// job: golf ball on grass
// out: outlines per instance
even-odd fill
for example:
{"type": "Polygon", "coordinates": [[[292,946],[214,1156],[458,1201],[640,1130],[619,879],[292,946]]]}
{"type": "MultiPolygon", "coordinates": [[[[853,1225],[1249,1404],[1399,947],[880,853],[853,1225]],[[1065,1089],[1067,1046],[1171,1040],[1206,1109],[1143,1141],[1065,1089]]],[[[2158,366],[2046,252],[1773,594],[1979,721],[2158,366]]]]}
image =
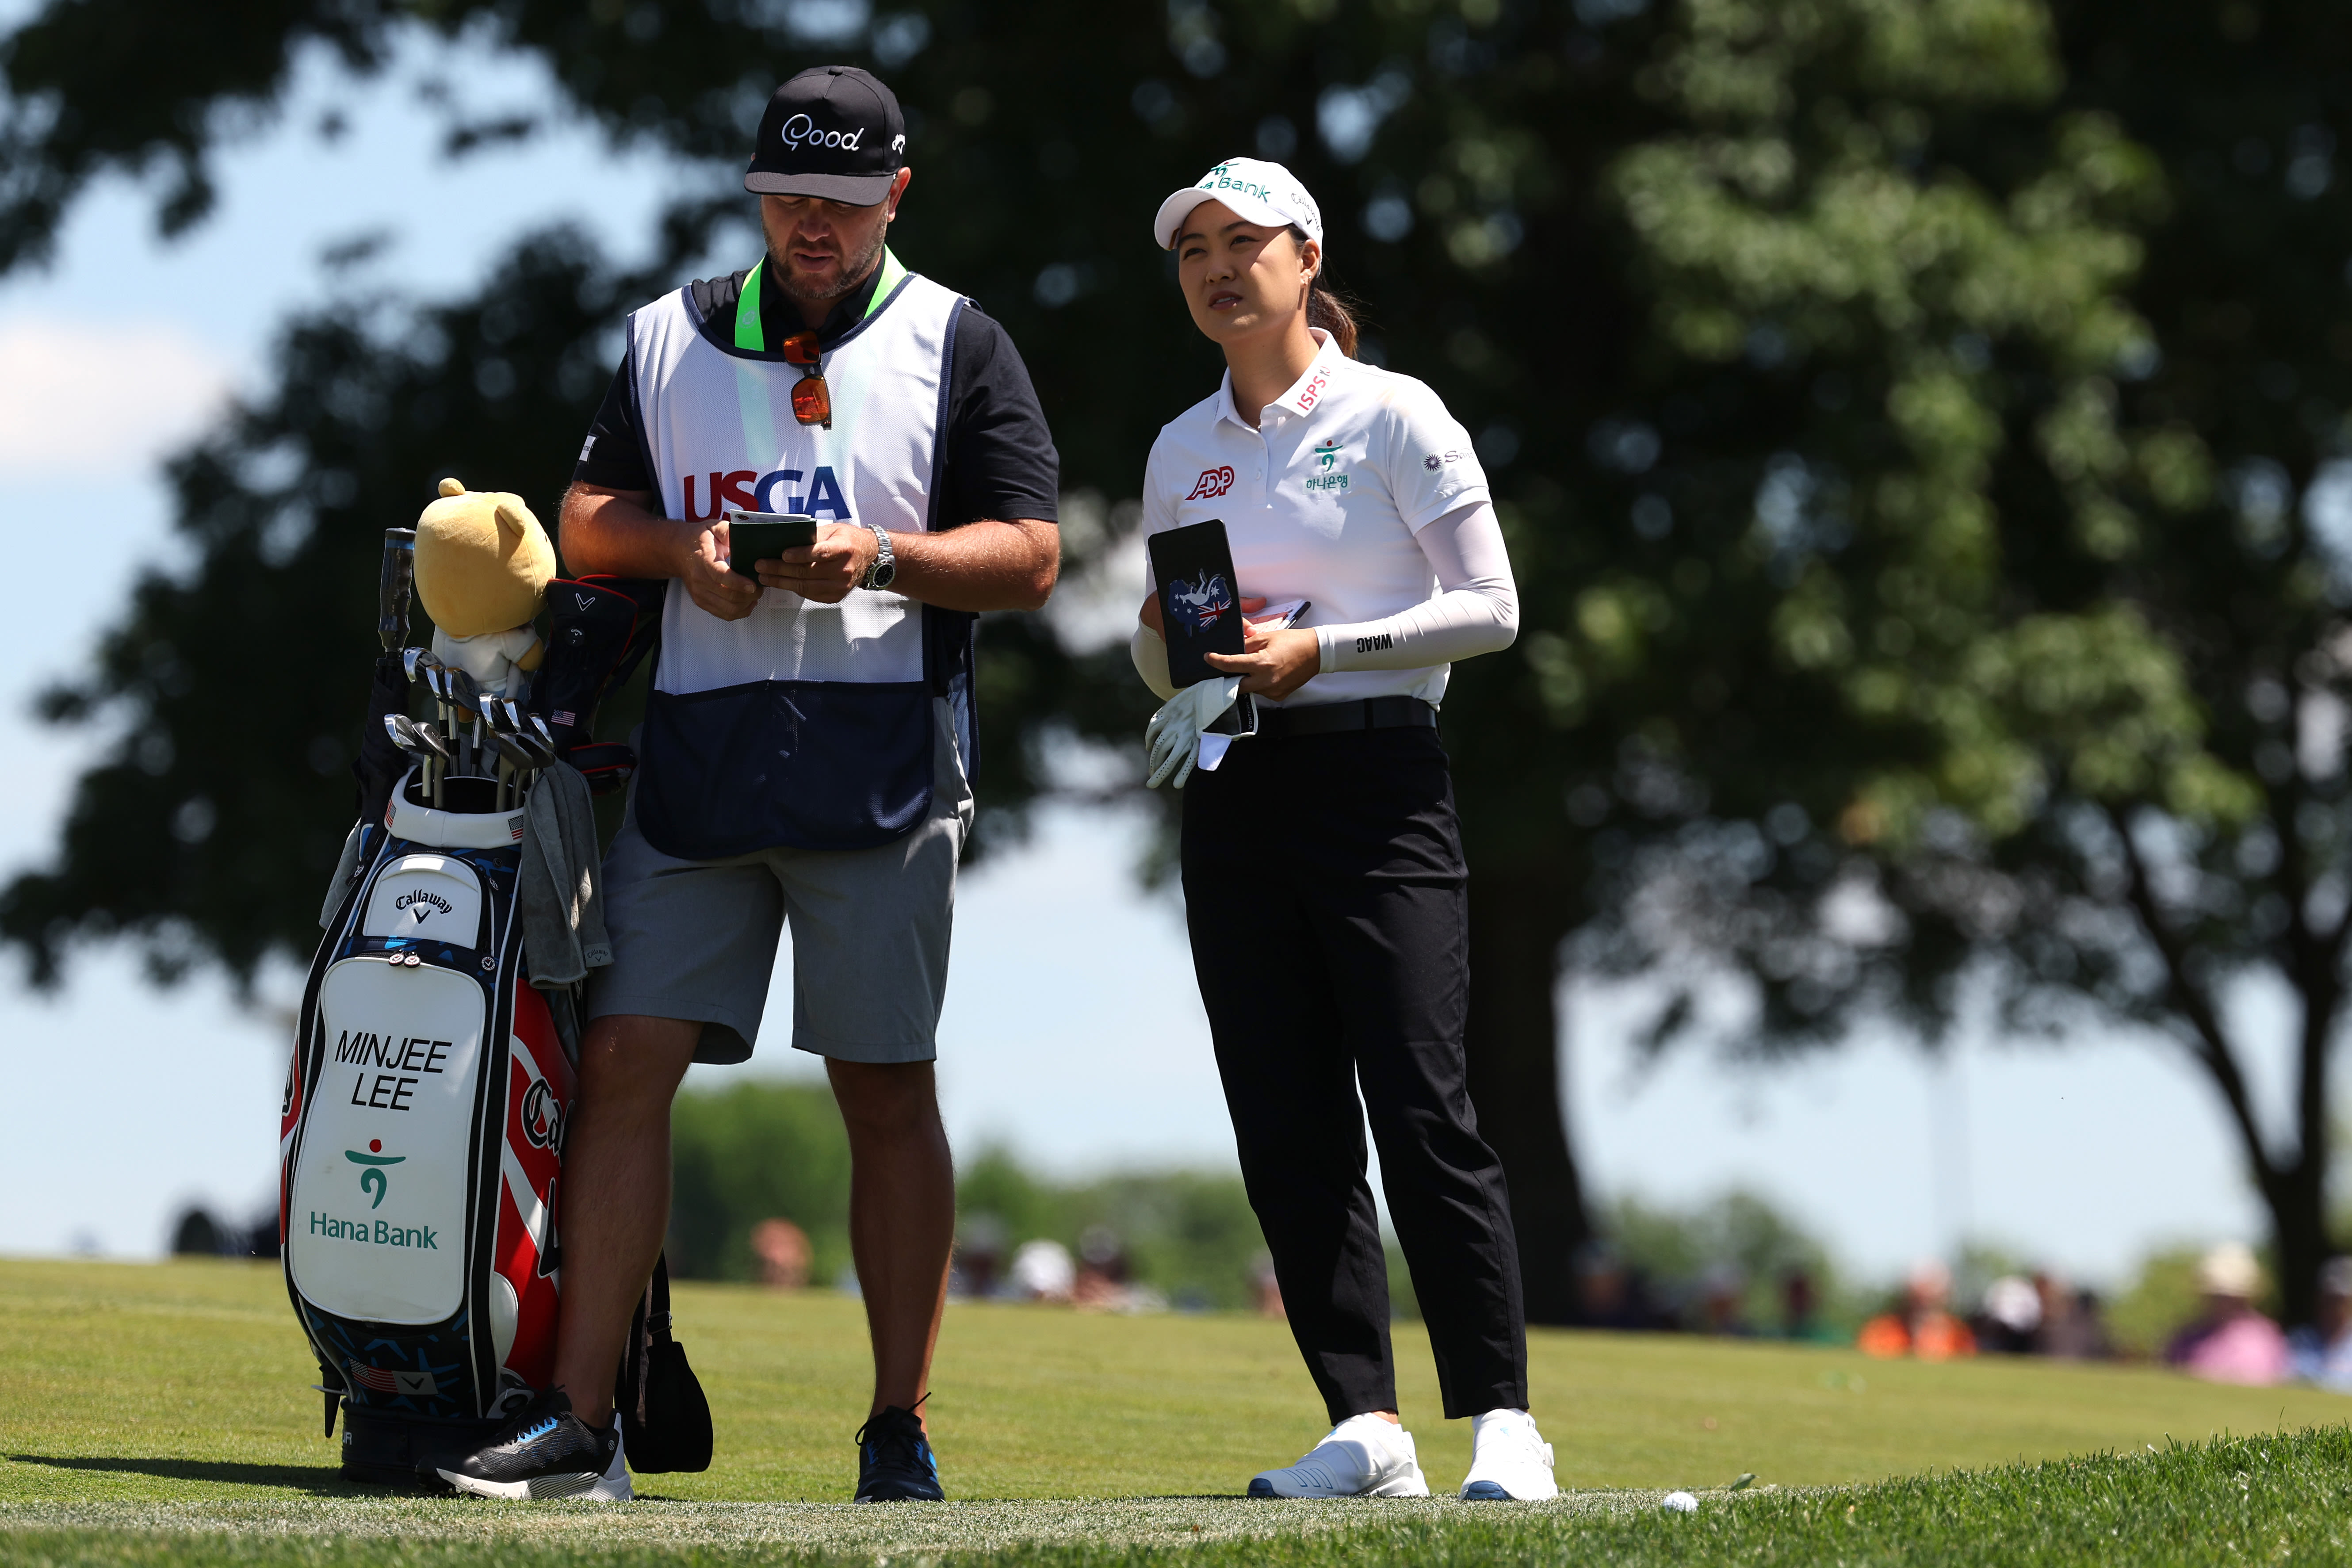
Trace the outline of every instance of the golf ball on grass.
{"type": "Polygon", "coordinates": [[[1661,1505],[1665,1510],[1680,1513],[1695,1513],[1698,1508],[1698,1502],[1694,1494],[1685,1490],[1676,1490],[1667,1494],[1662,1499],[1661,1505]]]}

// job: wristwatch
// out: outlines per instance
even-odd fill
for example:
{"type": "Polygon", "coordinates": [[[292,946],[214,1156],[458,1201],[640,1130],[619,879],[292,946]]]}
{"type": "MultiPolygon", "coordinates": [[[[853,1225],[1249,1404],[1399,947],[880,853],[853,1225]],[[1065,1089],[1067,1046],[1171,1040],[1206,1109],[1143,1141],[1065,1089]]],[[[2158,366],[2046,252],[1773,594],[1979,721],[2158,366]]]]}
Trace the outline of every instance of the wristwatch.
{"type": "Polygon", "coordinates": [[[887,589],[895,579],[896,573],[895,555],[888,533],[878,525],[866,524],[875,535],[877,545],[877,555],[863,578],[861,585],[869,590],[887,589]]]}

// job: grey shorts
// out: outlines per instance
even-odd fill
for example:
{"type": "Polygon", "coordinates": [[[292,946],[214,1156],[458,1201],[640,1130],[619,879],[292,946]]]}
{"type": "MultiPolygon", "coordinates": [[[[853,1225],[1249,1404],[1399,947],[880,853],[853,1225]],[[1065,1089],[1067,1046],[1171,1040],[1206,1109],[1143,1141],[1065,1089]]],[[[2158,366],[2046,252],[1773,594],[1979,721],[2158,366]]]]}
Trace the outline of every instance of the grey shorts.
{"type": "Polygon", "coordinates": [[[827,851],[780,847],[716,861],[683,861],[656,851],[636,829],[633,801],[604,862],[603,897],[614,962],[591,977],[587,1017],[629,1015],[702,1022],[696,1061],[723,1065],[749,1059],[759,1034],[779,943],[789,919],[793,955],[793,1048],[866,1064],[933,1060],[947,979],[956,867],[974,811],[944,701],[935,702],[934,793],[925,822],[898,841],[867,850],[827,851]]]}

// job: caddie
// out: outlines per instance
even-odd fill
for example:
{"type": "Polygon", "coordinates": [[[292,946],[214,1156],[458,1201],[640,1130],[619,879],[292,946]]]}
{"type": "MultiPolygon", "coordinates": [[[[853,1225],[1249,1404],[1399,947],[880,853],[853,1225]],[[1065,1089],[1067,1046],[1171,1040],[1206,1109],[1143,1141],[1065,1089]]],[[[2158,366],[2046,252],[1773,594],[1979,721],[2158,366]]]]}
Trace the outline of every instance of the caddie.
{"type": "Polygon", "coordinates": [[[886,239],[911,180],[898,102],[869,72],[829,66],[793,76],[769,100],[744,184],[757,195],[767,255],[752,270],[688,285],[631,313],[625,359],[583,448],[562,512],[561,550],[572,573],[672,579],[628,810],[604,868],[614,959],[590,991],[579,1089],[565,1146],[562,1315],[553,1385],[446,1479],[464,1491],[507,1497],[630,1495],[611,1393],[624,1338],[661,1245],[670,1208],[669,1104],[689,1062],[740,1063],[752,1054],[781,935],[789,921],[793,954],[793,1047],[824,1057],[853,1152],[852,1243],[877,1373],[854,1498],[863,1502],[943,1497],[920,1410],[944,1299],[955,1208],[950,1154],[936,1104],[932,1061],[947,974],[955,868],[972,817],[974,629],[978,612],[1041,607],[1058,573],[1057,457],[1025,366],[1002,327],[952,289],[902,267],[886,239]],[[731,509],[814,516],[815,542],[756,563],[756,583],[730,570],[731,509]]]}

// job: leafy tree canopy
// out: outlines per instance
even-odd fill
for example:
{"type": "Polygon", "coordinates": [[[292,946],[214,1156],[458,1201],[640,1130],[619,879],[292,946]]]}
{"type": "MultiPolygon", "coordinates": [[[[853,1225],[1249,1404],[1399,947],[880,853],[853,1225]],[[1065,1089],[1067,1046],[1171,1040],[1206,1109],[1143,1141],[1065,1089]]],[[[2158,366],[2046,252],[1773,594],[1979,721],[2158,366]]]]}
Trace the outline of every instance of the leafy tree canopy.
{"type": "MultiPolygon", "coordinates": [[[[2211,1077],[2274,1216],[2288,1310],[2301,1316],[2322,1249],[2326,1091],[2352,889],[2342,763],[2352,470],[2343,466],[2352,357],[2336,130],[2352,84],[2340,12],[2318,0],[1298,0],[1117,8],[973,5],[240,5],[171,25],[136,0],[55,0],[5,45],[0,259],[37,258],[74,195],[108,172],[160,169],[166,226],[201,216],[211,150],[277,102],[297,55],[322,44],[365,73],[413,26],[545,60],[567,108],[677,157],[680,192],[653,263],[624,274],[576,237],[523,245],[467,300],[293,323],[274,388],[174,467],[195,572],[142,583],[96,670],[53,703],[60,717],[118,714],[124,741],[83,783],[56,863],[0,896],[0,927],[48,974],[74,933],[132,930],[167,963],[307,948],[310,895],[349,808],[332,784],[364,667],[376,530],[407,521],[439,472],[478,473],[551,504],[609,360],[612,322],[740,218],[732,175],[772,82],[820,58],[874,63],[908,102],[916,184],[894,244],[1005,321],[1038,377],[1074,491],[1073,582],[1118,535],[1152,433],[1214,383],[1215,360],[1176,308],[1143,222],[1160,195],[1236,150],[1285,158],[1323,198],[1337,277],[1366,300],[1371,353],[1433,383],[1477,436],[1513,547],[1526,627],[1515,651],[1464,667],[1446,716],[1474,866],[1473,1094],[1510,1169],[1536,1315],[1562,1315],[1583,1204],[1556,1112],[1554,953],[1572,931],[1586,963],[1720,979],[1753,999],[1730,1038],[1759,1051],[1838,1040],[1863,1014],[1887,1011],[1933,1037],[1982,971],[2021,1023],[2117,1018],[2172,1032],[2211,1077]],[[2295,1127],[2257,1126],[2224,1003],[2235,979],[2277,977],[2305,1004],[2295,1127]],[[293,703],[316,738],[241,717],[223,649],[262,621],[308,637],[293,703]]],[[[1144,704],[1116,653],[1067,644],[1034,618],[984,634],[989,796],[1002,823],[1043,788],[1057,737],[1130,738],[1144,704]]],[[[1717,1014],[1697,981],[1658,1020],[1662,1044],[1717,1014]]],[[[453,148],[528,132],[450,113],[453,148]]]]}

